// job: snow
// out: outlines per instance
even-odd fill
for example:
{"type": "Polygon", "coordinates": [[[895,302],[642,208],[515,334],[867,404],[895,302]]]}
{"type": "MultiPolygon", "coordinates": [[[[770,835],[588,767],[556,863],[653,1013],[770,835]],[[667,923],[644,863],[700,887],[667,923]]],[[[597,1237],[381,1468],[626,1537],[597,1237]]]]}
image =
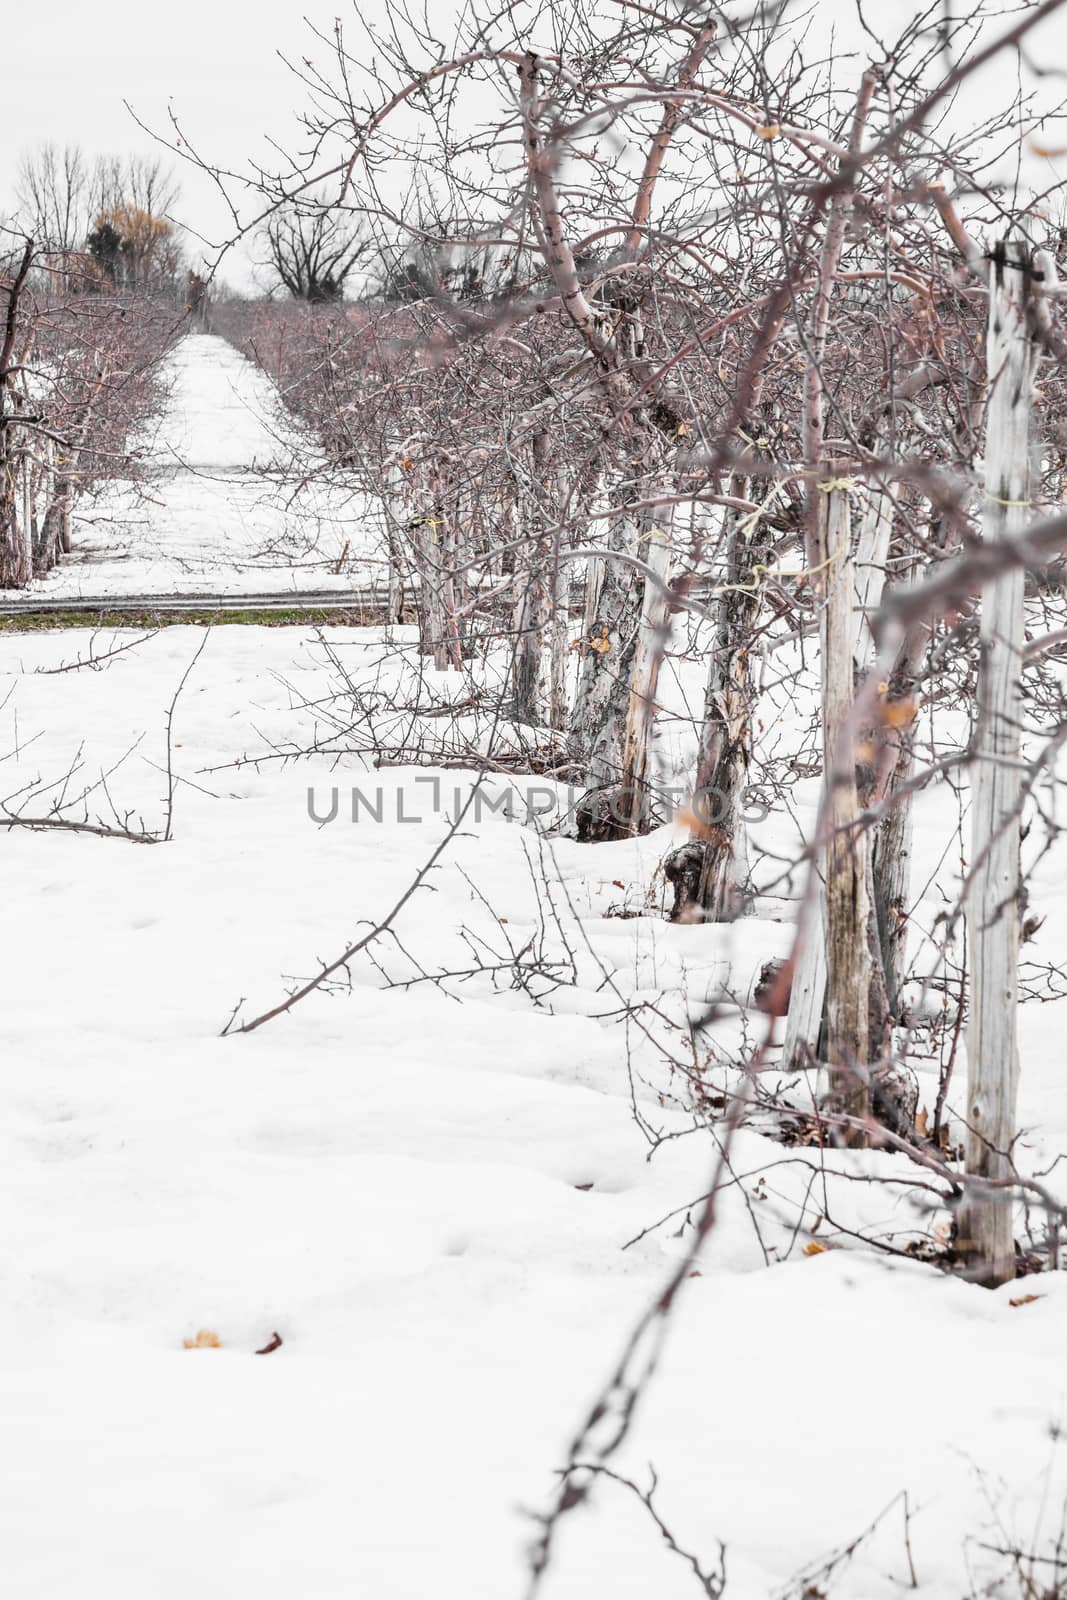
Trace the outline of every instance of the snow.
{"type": "MultiPolygon", "coordinates": [[[[15,1592],[129,1600],[221,1592],[408,1600],[431,1590],[472,1600],[523,1593],[525,1553],[576,1428],[634,1325],[685,1250],[718,1153],[716,1139],[693,1116],[691,1021],[718,1005],[696,1047],[702,1091],[730,1091],[766,1020],[748,1007],[763,962],[789,949],[800,881],[788,871],[817,806],[817,778],[793,785],[792,809],[752,827],[753,914],[728,927],[674,927],[662,921],[662,860],[679,833],[586,848],[557,830],[570,797],[542,779],[514,778],[512,816],[474,805],[392,927],[323,989],[249,1035],[222,1030],[263,1013],[391,912],[473,791],[461,751],[490,748],[467,682],[418,663],[412,629],[174,628],[152,635],[74,631],[0,636],[0,791],[8,809],[172,836],[162,843],[17,828],[3,833],[4,1053],[0,1201],[11,1224],[0,1247],[3,1561],[15,1592]],[[442,768],[372,765],[375,747],[436,750],[442,768]],[[205,1330],[218,1348],[186,1348],[205,1330]]],[[[644,1487],[658,1474],[657,1507],[679,1542],[711,1570],[724,1543],[730,1600],[820,1592],[876,1600],[912,1583],[930,1600],[987,1592],[1007,1565],[995,1548],[1051,1549],[1067,1484],[1055,1437],[1063,1422],[1062,1274],[1035,1277],[991,1294],[891,1252],[947,1224],[903,1157],[784,1146],[757,1114],[736,1138],[712,1236],[674,1312],[664,1355],[614,1467],[644,1487]]],[[[219,339],[187,336],[169,359],[167,410],[141,443],[147,472],[81,508],[74,558],[34,588],[49,596],[346,591],[379,571],[367,511],[333,484],[267,378],[219,339]]],[[[696,1580],[624,1487],[604,1482],[564,1525],[544,1589],[547,1600],[692,1595],[696,1580]]],[[[1054,1004],[1022,1010],[1021,1168],[1052,1177],[1067,1131],[1054,1004]]],[[[916,798],[914,953],[920,979],[942,961],[933,934],[964,870],[953,794],[933,785],[916,798]]],[[[801,753],[813,692],[798,663],[780,660],[762,712],[757,769],[801,753]]],[[[687,767],[686,714],[702,694],[699,668],[674,660],[657,763],[665,779],[687,767]]],[[[1053,852],[1037,860],[1029,907],[1043,917],[1032,960],[1055,961],[1067,926],[1053,852]]],[[[940,1063],[915,1040],[921,1102],[933,1106],[940,1063]]],[[[496,756],[525,735],[492,719],[496,756]]],[[[510,780],[496,773],[482,787],[499,804],[510,780]]],[[[940,737],[966,738],[939,712],[940,737]]]]}
{"type": "MultiPolygon", "coordinates": [[[[312,997],[252,1034],[219,1036],[236,1004],[251,1018],[393,906],[448,826],[410,766],[371,772],[365,758],[322,756],[232,765],[321,736],[337,669],[307,629],[217,628],[209,634],[173,712],[173,839],[156,844],[14,828],[4,838],[1,1203],[8,1222],[0,1248],[3,1565],[12,1594],[188,1600],[190,1594],[493,1600],[522,1593],[528,1513],[546,1505],[578,1420],[686,1242],[684,1211],[704,1193],[715,1156],[682,1106],[685,1088],[664,1053],[678,1054],[677,1024],[729,973],[745,993],[761,962],[788,947],[790,907],[771,897],[733,929],[677,928],[608,913],[642,904],[672,829],[619,845],[582,847],[498,816],[467,822],[387,938],[352,963],[350,986],[312,997]],[[573,953],[575,980],[541,998],[497,992],[485,975],[446,985],[385,988],[381,967],[395,978],[471,966],[471,940],[498,951],[536,937],[543,860],[560,910],[544,937],[549,954],[573,953]],[[308,786],[388,792],[382,821],[308,818],[308,786]],[[620,998],[656,1000],[645,1033],[610,1017],[620,998]],[[186,1350],[182,1341],[217,1332],[220,1349],[186,1350]],[[634,1113],[665,1136],[651,1152],[634,1113]]],[[[1061,1274],[990,1293],[878,1251],[872,1240],[929,1228],[903,1187],[867,1186],[861,1175],[917,1175],[890,1155],[820,1152],[772,1143],[753,1129],[738,1136],[719,1220],[694,1278],[688,1281],[631,1438],[613,1465],[645,1485],[652,1462],[660,1480],[658,1506],[680,1542],[712,1567],[724,1542],[731,1600],[799,1593],[821,1562],[881,1517],[874,1532],[817,1591],[880,1600],[909,1585],[907,1531],[920,1595],[956,1600],[1006,1565],[982,1545],[1042,1542],[1056,1536],[1066,1477],[1050,1431],[1063,1423],[1066,1287],[1061,1274]],[[820,1211],[830,1208],[841,1248],[804,1256],[820,1211]]],[[[93,670],[52,673],[90,650],[90,634],[71,631],[0,638],[0,795],[35,783],[34,813],[109,772],[106,785],[69,813],[161,830],[166,817],[166,711],[203,638],[202,629],[169,628],[93,670]]],[[[684,1598],[700,1591],[623,1489],[602,1483],[588,1506],[566,1519],[544,1592],[552,1600],[684,1598]]],[[[1026,1161],[1047,1167],[1066,1133],[1055,1005],[1023,1008],[1023,1121],[1041,1125],[1026,1161]]],[[[204,454],[213,436],[229,471],[241,450],[267,453],[267,440],[239,405],[226,403],[219,351],[185,369],[195,394],[209,391],[230,432],[183,434],[190,451],[204,454]]],[[[330,648],[355,680],[389,683],[398,704],[414,676],[376,630],[330,630],[330,648]]],[[[937,871],[953,817],[924,798],[915,876],[920,888],[937,871]]],[[[1067,918],[1053,856],[1034,885],[1048,951],[1061,947],[1067,918]]],[[[738,1050],[744,1014],[728,1006],[712,1031],[725,1060],[738,1050]]],[[[925,893],[930,917],[943,902],[936,876],[925,893]]],[[[441,695],[456,694],[440,676],[423,677],[441,695]]],[[[469,793],[471,773],[442,774],[469,793]]]]}
{"type": "Polygon", "coordinates": [[[143,470],[140,480],[108,482],[96,496],[80,500],[72,522],[73,554],[31,588],[33,593],[47,599],[187,594],[345,593],[385,575],[372,558],[365,504],[334,482],[312,444],[285,409],[271,380],[222,338],[190,334],[180,340],[164,366],[168,400],[162,415],[137,442],[143,470]]]}

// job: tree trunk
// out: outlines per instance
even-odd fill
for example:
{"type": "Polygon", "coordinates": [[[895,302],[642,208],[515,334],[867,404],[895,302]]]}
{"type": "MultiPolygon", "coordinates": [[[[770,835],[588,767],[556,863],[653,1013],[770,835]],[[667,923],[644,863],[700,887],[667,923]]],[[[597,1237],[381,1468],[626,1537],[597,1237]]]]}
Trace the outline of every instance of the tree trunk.
{"type": "MultiPolygon", "coordinates": [[[[853,618],[854,583],[851,559],[850,509],[847,488],[835,486],[835,466],[829,464],[829,481],[819,484],[818,546],[815,565],[825,597],[820,616],[824,781],[826,788],[826,862],[827,1046],[832,1107],[851,1118],[866,1119],[869,1113],[869,1008],[872,968],[868,939],[869,907],[866,832],[857,824],[860,810],[855,768],[854,735],[850,723],[854,694],[853,618]]],[[[845,1127],[841,1140],[853,1145],[867,1142],[863,1128],[845,1127]]]]}
{"type": "Polygon", "coordinates": [[[531,446],[532,468],[531,481],[519,502],[525,506],[526,560],[516,562],[516,600],[514,614],[515,639],[512,663],[512,679],[515,718],[519,722],[539,727],[551,718],[552,664],[549,635],[555,609],[556,574],[554,557],[545,536],[548,486],[546,480],[549,439],[545,432],[536,433],[531,446]]]}
{"type": "Polygon", "coordinates": [[[24,525],[25,501],[23,474],[25,469],[24,458],[16,446],[16,426],[9,416],[6,426],[0,428],[0,588],[24,587],[32,577],[32,553],[27,530],[24,525]]]}
{"type": "MultiPolygon", "coordinates": [[[[881,825],[872,848],[866,851],[867,899],[871,921],[868,940],[872,953],[872,980],[868,1026],[869,1054],[881,1053],[873,1047],[888,1034],[898,986],[904,926],[896,911],[906,898],[910,852],[910,804],[901,801],[881,825]]],[[[874,481],[864,510],[853,566],[853,615],[850,626],[854,672],[863,672],[876,652],[870,623],[881,602],[892,530],[893,508],[887,485],[874,481]]],[[[826,917],[823,902],[825,884],[817,884],[817,922],[804,942],[791,988],[783,1060],[791,1068],[817,1057],[824,1030],[827,975],[826,917]]],[[[901,782],[904,772],[894,772],[893,782],[901,782]]],[[[879,429],[878,448],[884,443],[879,429]]]]}
{"type": "MultiPolygon", "coordinates": [[[[973,1178],[1003,1180],[1012,1177],[1018,1072],[1017,1009],[1020,873],[1020,817],[1023,776],[1020,747],[1021,659],[1024,637],[1024,570],[1020,567],[989,583],[983,596],[972,822],[972,873],[967,899],[972,994],[967,1040],[968,1072],[966,1171],[973,1178]]],[[[995,250],[990,276],[987,368],[989,388],[986,434],[984,539],[991,542],[1018,535],[1026,527],[1031,488],[1029,435],[1034,359],[1026,318],[1030,289],[1028,252],[1021,241],[1009,240],[995,250]]],[[[1010,1189],[971,1192],[957,1213],[957,1244],[973,1279],[993,1287],[1014,1277],[1013,1198],[1010,1189]]]]}
{"type": "Polygon", "coordinates": [[[48,440],[48,451],[42,475],[44,514],[39,520],[34,541],[33,566],[35,575],[43,575],[57,565],[61,555],[70,552],[71,503],[73,498],[73,484],[67,470],[57,470],[52,442],[48,440]]]}
{"type": "MultiPolygon", "coordinates": [[[[929,635],[925,628],[913,629],[896,663],[883,705],[883,724],[870,739],[880,754],[859,794],[864,807],[886,804],[888,808],[872,833],[867,854],[870,943],[873,970],[869,1019],[870,1058],[875,1079],[885,1073],[883,1100],[888,1096],[890,1078],[903,1082],[886,1061],[892,1050],[892,1024],[900,1018],[900,989],[906,962],[907,915],[912,834],[911,794],[903,787],[910,773],[914,740],[913,704],[914,672],[929,635]]],[[[854,664],[857,676],[872,666],[878,654],[872,624],[885,590],[894,519],[894,502],[887,482],[872,480],[857,543],[855,570],[854,664]]],[[[892,446],[893,430],[885,418],[876,433],[875,448],[880,454],[892,446]]],[[[903,1112],[894,1117],[894,1131],[898,1131],[903,1112]]]]}
{"type": "Polygon", "coordinates": [[[886,722],[882,758],[891,768],[875,799],[887,808],[873,835],[873,895],[888,1010],[893,1020],[901,1020],[901,989],[906,968],[908,921],[907,916],[913,831],[911,794],[904,789],[912,773],[915,733],[915,683],[921,659],[929,644],[929,626],[921,624],[911,630],[895,663],[885,704],[886,722]]]}
{"type": "Polygon", "coordinates": [[[543,725],[548,715],[550,661],[546,656],[546,640],[553,613],[553,588],[546,554],[539,540],[531,553],[530,562],[517,575],[519,590],[514,612],[515,643],[512,664],[512,682],[514,698],[514,714],[516,721],[534,726],[543,725]]]}
{"type": "MultiPolygon", "coordinates": [[[[715,639],[710,658],[692,809],[694,837],[668,858],[663,869],[675,892],[671,921],[731,921],[740,910],[741,888],[739,864],[745,859],[743,805],[751,748],[751,716],[754,691],[751,668],[751,641],[763,602],[759,567],[767,563],[775,538],[766,514],[755,512],[733,520],[728,542],[724,590],[719,600],[715,639]]],[[[757,501],[762,490],[769,491],[772,486],[764,485],[755,488],[757,501]]]]}
{"type": "MultiPolygon", "coordinates": [[[[605,542],[607,547],[637,558],[654,574],[650,579],[628,562],[607,560],[594,563],[602,569],[598,585],[592,573],[586,599],[596,598],[596,609],[580,643],[581,664],[571,723],[572,750],[585,767],[588,790],[575,807],[579,840],[590,841],[630,837],[649,823],[652,793],[648,776],[659,673],[669,628],[670,600],[665,590],[670,562],[671,507],[655,507],[617,519],[605,542]]],[[[675,482],[670,470],[649,471],[647,454],[634,462],[627,475],[632,495],[655,497],[675,482]]],[[[662,459],[662,445],[650,438],[647,447],[662,459]]]]}
{"type": "Polygon", "coordinates": [[[549,696],[549,725],[554,731],[566,730],[569,708],[568,680],[570,675],[569,634],[571,583],[571,568],[567,563],[557,562],[554,579],[549,696]]]}
{"type": "Polygon", "coordinates": [[[388,541],[386,614],[388,622],[399,624],[403,622],[405,598],[404,581],[404,564],[400,549],[390,529],[388,541]]]}
{"type": "MultiPolygon", "coordinates": [[[[12,368],[16,363],[15,347],[19,329],[18,316],[20,298],[30,270],[34,252],[33,241],[27,238],[20,263],[14,275],[4,286],[7,298],[6,310],[0,343],[0,588],[20,587],[29,582],[32,572],[32,552],[20,524],[20,512],[18,488],[18,414],[20,401],[17,395],[9,399],[12,389],[12,368]]],[[[28,346],[21,353],[21,359],[26,360],[28,346]]]]}
{"type": "MultiPolygon", "coordinates": [[[[570,728],[573,755],[583,768],[587,790],[576,806],[578,837],[587,841],[625,837],[632,833],[630,804],[620,793],[623,754],[630,699],[630,685],[644,605],[645,579],[631,564],[607,560],[595,564],[603,567],[593,622],[580,643],[581,663],[570,728]]],[[[637,515],[619,518],[605,540],[607,547],[632,556],[640,553],[637,515]]]]}
{"type": "MultiPolygon", "coordinates": [[[[853,702],[856,629],[854,620],[855,580],[851,552],[850,512],[847,488],[835,481],[835,466],[828,464],[825,481],[818,486],[819,500],[813,567],[820,596],[820,653],[825,801],[822,829],[826,841],[812,870],[821,872],[822,882],[791,990],[784,1059],[790,1066],[813,1058],[819,1049],[825,1003],[824,1051],[830,1071],[832,1109],[852,1118],[866,1119],[870,1109],[870,1021],[874,967],[870,945],[871,922],[870,873],[866,833],[858,824],[860,808],[855,766],[854,731],[849,727],[853,702]]],[[[859,1127],[845,1127],[842,1142],[864,1144],[865,1132],[859,1127]]]]}
{"type": "Polygon", "coordinates": [[[666,589],[671,557],[672,507],[649,515],[647,530],[638,552],[655,577],[644,581],[642,607],[631,674],[622,756],[618,809],[631,831],[636,833],[649,816],[651,796],[649,777],[652,731],[655,718],[659,673],[670,629],[670,605],[666,589]]]}

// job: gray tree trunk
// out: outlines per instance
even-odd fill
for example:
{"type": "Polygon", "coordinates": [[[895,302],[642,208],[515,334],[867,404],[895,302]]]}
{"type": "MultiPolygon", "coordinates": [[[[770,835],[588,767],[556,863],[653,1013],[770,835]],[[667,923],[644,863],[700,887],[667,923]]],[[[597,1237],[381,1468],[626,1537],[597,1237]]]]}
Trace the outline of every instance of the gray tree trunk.
{"type": "Polygon", "coordinates": [[[32,578],[32,546],[29,529],[26,525],[27,502],[26,479],[28,460],[22,449],[19,437],[21,429],[8,417],[6,426],[0,429],[0,587],[23,587],[32,578]]]}
{"type": "Polygon", "coordinates": [[[512,683],[516,721],[536,726],[544,724],[551,716],[552,684],[552,658],[550,632],[555,610],[556,578],[554,555],[545,534],[549,520],[548,435],[542,431],[534,436],[531,449],[531,479],[520,494],[526,545],[524,556],[515,563],[514,648],[512,662],[512,683]]]}
{"type": "MultiPolygon", "coordinates": [[[[733,518],[728,540],[724,588],[719,600],[715,639],[710,656],[693,804],[696,836],[667,858],[664,871],[674,890],[673,921],[730,921],[739,913],[741,899],[741,864],[745,858],[743,804],[751,751],[751,716],[755,691],[752,679],[752,635],[764,601],[758,568],[768,562],[775,537],[767,516],[761,512],[733,518]]],[[[748,493],[748,484],[734,484],[735,492],[748,493]]],[[[756,500],[769,485],[756,486],[756,500]]]]}
{"type": "MultiPolygon", "coordinates": [[[[644,610],[645,579],[630,563],[605,560],[594,564],[602,568],[597,605],[590,628],[581,641],[581,664],[570,726],[571,746],[576,760],[582,765],[587,791],[576,808],[579,839],[598,840],[625,837],[634,831],[632,798],[622,795],[624,747],[630,706],[631,680],[644,610]]],[[[604,543],[626,555],[641,555],[641,530],[637,514],[616,520],[604,543]]]]}
{"type": "Polygon", "coordinates": [[[891,704],[905,710],[899,723],[886,729],[884,755],[893,758],[892,770],[879,801],[887,807],[873,838],[873,890],[888,1012],[897,1021],[901,1013],[901,989],[906,969],[908,922],[907,918],[913,833],[912,796],[904,789],[913,769],[915,722],[908,715],[909,702],[913,705],[916,675],[930,636],[925,623],[912,630],[899,655],[890,682],[891,704]]]}
{"type": "MultiPolygon", "coordinates": [[[[814,889],[813,923],[804,940],[792,982],[782,1062],[793,1068],[815,1058],[823,1031],[827,982],[827,929],[825,903],[825,857],[821,851],[811,869],[819,880],[814,889]]],[[[892,523],[892,505],[884,486],[874,483],[863,514],[854,563],[850,562],[853,611],[849,624],[853,670],[863,670],[874,652],[871,619],[881,602],[892,523]]],[[[878,898],[869,858],[867,901],[878,898]]],[[[844,578],[836,566],[829,572],[832,579],[844,578]]],[[[831,768],[824,767],[828,783],[831,768]]],[[[824,734],[826,711],[824,690],[824,734]]]]}
{"type": "MultiPolygon", "coordinates": [[[[870,1109],[869,1083],[870,1069],[869,1010],[872,968],[868,939],[870,912],[866,830],[856,824],[860,813],[851,715],[854,696],[854,579],[851,557],[850,507],[847,488],[835,486],[835,469],[830,465],[828,481],[819,484],[820,504],[815,565],[825,596],[820,615],[821,678],[823,705],[823,760],[825,789],[826,1049],[833,1109],[851,1118],[866,1119],[870,1109]]],[[[843,1143],[864,1144],[865,1130],[852,1126],[842,1130],[843,1143]]]]}
{"type": "Polygon", "coordinates": [[[659,672],[670,628],[669,599],[666,590],[671,558],[672,507],[650,515],[646,532],[639,547],[639,553],[656,578],[645,580],[630,682],[622,751],[619,808],[631,831],[636,832],[649,814],[651,795],[649,776],[652,732],[655,717],[659,672]]]}
{"type": "MultiPolygon", "coordinates": [[[[906,957],[908,900],[912,843],[912,812],[910,795],[900,792],[911,772],[914,726],[903,721],[885,735],[892,766],[888,781],[879,785],[878,803],[887,805],[886,814],[876,828],[868,855],[868,898],[872,906],[871,945],[873,963],[869,1039],[873,1063],[879,1040],[889,1038],[892,1020],[898,1016],[906,957]]],[[[871,623],[882,601],[893,523],[893,501],[887,484],[872,480],[857,541],[854,569],[853,653],[856,674],[864,672],[877,656],[871,623]]],[[[783,1059],[794,1066],[816,1052],[824,1020],[826,977],[825,918],[821,902],[823,887],[820,878],[816,928],[804,944],[794,978],[783,1059]]],[[[891,691],[897,701],[905,699],[927,635],[921,627],[907,639],[894,671],[891,691]]],[[[880,451],[888,447],[887,430],[879,429],[875,447],[880,451]]]]}
{"type": "Polygon", "coordinates": [[[558,562],[554,576],[553,610],[551,629],[551,653],[549,677],[549,726],[554,730],[561,731],[566,729],[569,711],[570,644],[569,629],[571,602],[571,569],[568,563],[558,562]]]}

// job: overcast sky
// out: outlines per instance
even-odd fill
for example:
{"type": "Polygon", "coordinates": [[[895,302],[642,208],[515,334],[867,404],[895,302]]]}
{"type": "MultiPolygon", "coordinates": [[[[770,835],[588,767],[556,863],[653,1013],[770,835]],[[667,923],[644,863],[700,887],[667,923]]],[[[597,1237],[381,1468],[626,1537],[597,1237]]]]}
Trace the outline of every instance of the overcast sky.
{"type": "MultiPolygon", "coordinates": [[[[7,51],[0,146],[0,214],[9,209],[19,156],[47,141],[81,144],[90,154],[153,150],[152,142],[136,125],[122,103],[127,99],[147,124],[168,133],[168,106],[172,103],[206,158],[240,169],[258,152],[271,162],[262,140],[268,135],[291,149],[298,141],[296,118],[304,92],[278,57],[280,51],[298,60],[311,53],[323,56],[304,20],[305,16],[329,34],[339,13],[344,21],[349,49],[355,46],[359,31],[346,0],[181,0],[163,12],[142,0],[55,0],[36,4],[27,2],[6,19],[7,51]]],[[[226,213],[208,180],[187,166],[179,168],[182,196],[178,218],[216,242],[228,233],[226,213]]],[[[1067,91],[1067,7],[1035,36],[1034,57],[1055,73],[1041,84],[1046,101],[1067,91]]],[[[1005,58],[968,92],[968,103],[977,116],[994,98],[1009,99],[1015,82],[1015,58],[1005,58]]],[[[904,0],[867,0],[869,19],[891,35],[914,8],[904,0]]],[[[818,0],[819,29],[834,21],[845,37],[854,29],[852,0],[818,0]]],[[[223,274],[241,288],[251,287],[248,266],[230,259],[223,274]]],[[[431,15],[444,33],[456,0],[431,0],[431,15]]],[[[1046,184],[1056,168],[1031,161],[1032,182],[1046,184]]],[[[364,13],[382,16],[388,0],[365,0],[364,13]]],[[[1054,165],[1067,173],[1067,160],[1054,165]]]]}
{"type": "MultiPolygon", "coordinates": [[[[0,212],[9,206],[20,154],[45,142],[81,144],[90,154],[152,150],[152,141],[139,130],[122,103],[127,99],[145,122],[167,134],[170,102],[206,155],[221,164],[242,167],[267,134],[292,145],[301,90],[277,56],[280,49],[298,60],[314,49],[305,16],[329,32],[345,0],[183,0],[164,9],[142,0],[48,0],[48,4],[21,4],[4,25],[8,38],[0,145],[0,212]]],[[[182,167],[180,217],[211,237],[226,234],[226,218],[209,182],[188,167],[182,167]]],[[[371,0],[368,11],[382,10],[385,0],[371,0]]]]}

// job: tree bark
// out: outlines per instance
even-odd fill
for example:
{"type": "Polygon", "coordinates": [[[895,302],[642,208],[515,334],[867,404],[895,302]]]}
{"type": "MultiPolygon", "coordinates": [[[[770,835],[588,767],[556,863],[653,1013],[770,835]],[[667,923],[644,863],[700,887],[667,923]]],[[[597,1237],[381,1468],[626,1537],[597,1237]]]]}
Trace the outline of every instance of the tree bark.
{"type": "Polygon", "coordinates": [[[644,581],[641,612],[630,680],[622,752],[619,809],[630,832],[637,832],[649,816],[651,800],[649,777],[652,731],[655,718],[659,673],[670,629],[670,606],[666,590],[671,558],[672,507],[650,513],[638,552],[659,582],[644,581]]]}
{"type": "Polygon", "coordinates": [[[533,436],[531,448],[531,479],[519,501],[525,508],[526,560],[516,563],[516,600],[514,614],[515,640],[512,663],[512,682],[515,720],[534,726],[542,725],[551,718],[552,663],[549,634],[555,608],[556,571],[545,535],[547,516],[549,437],[542,431],[533,436]]]}
{"type": "MultiPolygon", "coordinates": [[[[875,1046],[888,1035],[895,1008],[906,928],[899,911],[906,898],[910,853],[910,804],[901,802],[890,811],[866,854],[867,896],[871,918],[870,939],[872,966],[868,1038],[871,1056],[881,1053],[875,1046]]],[[[874,481],[865,507],[852,568],[854,615],[850,626],[854,671],[860,674],[870,663],[876,651],[870,622],[881,601],[892,530],[893,504],[886,484],[874,481]]],[[[818,923],[805,940],[792,984],[783,1059],[791,1067],[817,1054],[824,1026],[827,973],[826,919],[823,905],[824,883],[816,888],[818,923]]],[[[889,784],[902,782],[907,770],[907,763],[900,763],[889,784]]],[[[911,732],[898,731],[901,744],[910,749],[911,732]]]]}
{"type": "Polygon", "coordinates": [[[751,667],[752,635],[763,604],[760,568],[768,562],[775,537],[766,514],[756,512],[734,520],[729,536],[724,585],[719,601],[715,641],[710,655],[692,809],[695,837],[669,857],[663,870],[675,893],[671,921],[730,921],[739,913],[741,898],[740,863],[745,859],[743,805],[751,752],[751,719],[754,690],[751,667]]]}
{"type": "MultiPolygon", "coordinates": [[[[629,706],[631,674],[636,655],[643,608],[645,580],[630,564],[608,560],[600,563],[603,568],[592,625],[580,642],[581,664],[570,726],[570,739],[574,758],[584,770],[587,791],[576,807],[578,836],[587,842],[628,836],[632,832],[631,807],[620,794],[623,750],[629,706]]],[[[638,554],[639,533],[636,515],[618,520],[605,540],[606,546],[627,554],[638,554]]]]}
{"type": "MultiPolygon", "coordinates": [[[[872,967],[868,938],[870,910],[868,895],[867,834],[858,823],[860,811],[851,716],[854,694],[853,609],[850,514],[848,489],[835,483],[835,466],[830,463],[828,480],[817,484],[820,501],[815,567],[825,597],[820,616],[823,711],[823,760],[826,791],[826,1029],[832,1108],[854,1119],[866,1119],[870,1109],[869,1083],[870,1067],[869,1010],[872,967]]],[[[841,1142],[855,1145],[867,1142],[863,1128],[845,1127],[841,1142]]]]}
{"type": "Polygon", "coordinates": [[[32,575],[32,554],[28,541],[28,531],[22,528],[18,477],[19,444],[18,401],[11,405],[12,369],[14,364],[20,299],[33,261],[33,242],[28,238],[19,265],[11,281],[5,285],[7,300],[0,350],[0,588],[20,587],[28,583],[32,575]]]}

